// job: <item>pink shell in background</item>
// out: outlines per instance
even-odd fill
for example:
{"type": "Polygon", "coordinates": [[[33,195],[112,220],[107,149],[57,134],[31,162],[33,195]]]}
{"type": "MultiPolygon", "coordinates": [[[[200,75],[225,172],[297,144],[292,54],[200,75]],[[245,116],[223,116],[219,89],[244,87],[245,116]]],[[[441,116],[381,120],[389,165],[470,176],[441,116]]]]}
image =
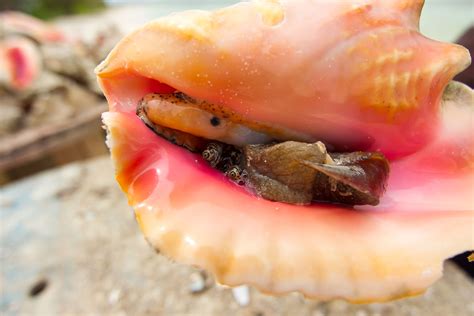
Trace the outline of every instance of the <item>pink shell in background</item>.
{"type": "Polygon", "coordinates": [[[26,89],[33,84],[40,74],[43,66],[41,60],[41,56],[38,47],[29,39],[18,37],[11,37],[0,42],[0,72],[1,70],[0,80],[8,87],[15,90],[21,90],[26,89]]]}

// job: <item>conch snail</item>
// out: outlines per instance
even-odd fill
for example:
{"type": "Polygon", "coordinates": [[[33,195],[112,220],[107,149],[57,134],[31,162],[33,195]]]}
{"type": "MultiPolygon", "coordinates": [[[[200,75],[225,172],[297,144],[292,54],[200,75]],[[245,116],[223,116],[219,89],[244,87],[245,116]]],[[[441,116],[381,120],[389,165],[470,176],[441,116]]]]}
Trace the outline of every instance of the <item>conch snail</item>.
{"type": "MultiPolygon", "coordinates": [[[[305,296],[325,299],[342,298],[355,302],[382,301],[421,293],[442,275],[442,260],[473,247],[474,204],[472,198],[474,175],[473,110],[473,90],[450,80],[470,64],[469,52],[462,47],[430,40],[419,34],[418,23],[423,0],[344,0],[338,1],[280,0],[261,0],[241,3],[213,12],[189,11],[154,20],[123,39],[97,69],[100,84],[109,102],[109,111],[103,115],[118,182],[128,197],[147,240],[164,254],[180,262],[196,265],[213,272],[219,282],[231,286],[249,283],[268,293],[302,292],[305,296]],[[390,160],[390,175],[384,185],[386,189],[377,206],[349,206],[314,202],[306,206],[273,201],[259,197],[230,180],[217,168],[224,147],[203,142],[203,138],[225,146],[246,146],[291,141],[318,144],[322,155],[316,164],[334,164],[334,157],[325,152],[376,152],[390,160]],[[208,149],[204,159],[196,152],[208,149]]],[[[240,176],[239,169],[233,166],[224,170],[231,177],[240,176]]],[[[228,153],[231,162],[234,150],[228,153]]]]}

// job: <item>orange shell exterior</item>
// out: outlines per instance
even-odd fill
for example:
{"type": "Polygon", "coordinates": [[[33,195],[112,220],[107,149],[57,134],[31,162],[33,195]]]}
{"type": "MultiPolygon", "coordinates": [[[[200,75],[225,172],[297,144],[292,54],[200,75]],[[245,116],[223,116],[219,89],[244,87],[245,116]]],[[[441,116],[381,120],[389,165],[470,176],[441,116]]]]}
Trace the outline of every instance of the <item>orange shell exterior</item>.
{"type": "Polygon", "coordinates": [[[222,110],[249,121],[283,127],[306,135],[313,140],[321,140],[344,150],[350,149],[379,150],[391,158],[400,157],[416,151],[432,140],[437,129],[439,102],[443,89],[452,78],[471,63],[469,52],[461,46],[434,41],[421,35],[418,30],[418,19],[423,1],[375,0],[356,1],[352,0],[324,1],[293,0],[289,1],[262,1],[246,2],[213,12],[191,11],[171,15],[149,23],[120,42],[101,66],[101,78],[114,77],[122,71],[133,71],[145,77],[152,78],[193,96],[220,105],[222,110]]]}
{"type": "Polygon", "coordinates": [[[355,302],[382,301],[421,293],[441,276],[443,260],[473,247],[474,207],[472,194],[474,179],[473,103],[468,100],[464,107],[446,102],[440,110],[439,99],[446,83],[470,62],[469,54],[462,47],[432,41],[419,34],[417,26],[422,1],[308,1],[268,1],[245,2],[214,12],[197,11],[180,13],[151,22],[122,40],[97,70],[99,80],[111,108],[103,117],[119,184],[128,197],[147,240],[164,254],[180,262],[196,265],[213,272],[219,282],[228,285],[251,284],[265,292],[277,294],[298,291],[309,297],[325,299],[343,298],[355,302]],[[351,208],[322,204],[303,207],[259,199],[227,181],[224,176],[211,168],[198,156],[165,141],[149,130],[135,115],[137,103],[145,94],[170,92],[175,89],[220,105],[223,110],[252,121],[270,123],[350,147],[380,149],[393,158],[387,192],[379,206],[351,208]]]}

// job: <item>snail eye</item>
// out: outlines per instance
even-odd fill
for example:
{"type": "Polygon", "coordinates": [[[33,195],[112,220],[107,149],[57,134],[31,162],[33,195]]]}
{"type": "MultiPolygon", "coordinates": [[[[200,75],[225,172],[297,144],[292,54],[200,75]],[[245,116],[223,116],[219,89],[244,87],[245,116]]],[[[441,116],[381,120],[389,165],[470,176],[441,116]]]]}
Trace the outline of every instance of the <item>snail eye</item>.
{"type": "Polygon", "coordinates": [[[210,122],[212,126],[216,126],[220,125],[220,119],[217,117],[213,116],[210,120],[210,122]]]}
{"type": "Polygon", "coordinates": [[[207,149],[203,151],[202,156],[206,161],[208,161],[212,160],[213,153],[209,150],[207,149]]]}
{"type": "Polygon", "coordinates": [[[238,182],[240,179],[242,171],[240,167],[236,166],[233,166],[225,173],[227,177],[234,181],[238,182]]]}

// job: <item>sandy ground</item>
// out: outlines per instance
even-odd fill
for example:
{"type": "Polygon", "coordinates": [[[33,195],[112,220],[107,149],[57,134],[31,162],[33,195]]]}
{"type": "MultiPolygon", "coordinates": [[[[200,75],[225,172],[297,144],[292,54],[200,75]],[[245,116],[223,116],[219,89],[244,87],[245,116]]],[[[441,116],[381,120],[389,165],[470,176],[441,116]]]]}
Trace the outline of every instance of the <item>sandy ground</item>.
{"type": "MultiPolygon", "coordinates": [[[[201,279],[202,273],[194,268],[175,263],[156,253],[148,245],[141,234],[124,196],[114,180],[112,167],[108,156],[88,161],[68,165],[13,184],[0,189],[1,238],[0,313],[6,315],[228,315],[307,315],[318,316],[353,315],[357,316],[374,315],[474,315],[474,284],[452,264],[446,264],[444,277],[431,288],[424,296],[402,300],[386,304],[351,305],[343,301],[321,302],[307,300],[296,294],[287,295],[277,298],[261,294],[250,288],[249,303],[239,303],[230,289],[216,285],[209,279],[201,279]],[[193,293],[191,287],[199,290],[202,286],[201,281],[209,285],[199,293],[193,293]]],[[[245,295],[240,294],[238,298],[245,301],[245,295]]]]}

